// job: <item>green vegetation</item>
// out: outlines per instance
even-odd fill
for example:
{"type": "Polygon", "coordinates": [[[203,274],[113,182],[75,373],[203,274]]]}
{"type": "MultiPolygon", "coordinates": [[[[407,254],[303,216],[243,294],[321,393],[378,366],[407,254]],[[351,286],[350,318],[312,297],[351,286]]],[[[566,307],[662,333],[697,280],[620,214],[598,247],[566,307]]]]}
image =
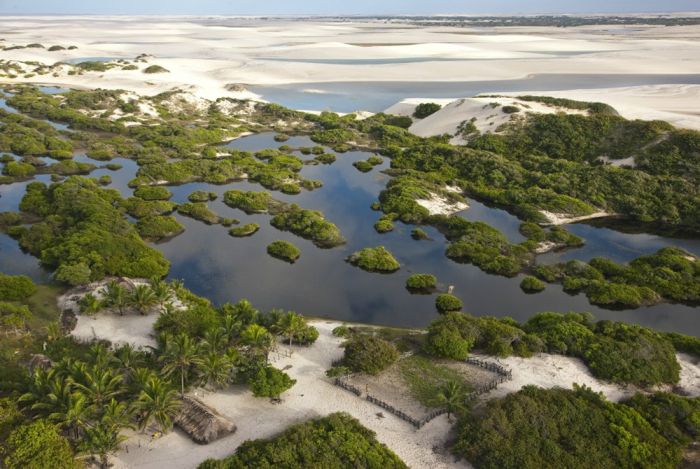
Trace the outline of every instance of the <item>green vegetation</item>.
{"type": "Polygon", "coordinates": [[[512,114],[520,112],[520,108],[516,106],[510,105],[505,105],[507,106],[502,106],[501,111],[504,113],[508,114],[512,114]]]}
{"type": "Polygon", "coordinates": [[[260,226],[255,223],[248,223],[250,224],[245,224],[238,227],[231,228],[229,231],[229,234],[234,237],[244,237],[251,236],[259,230],[260,226]]]}
{"type": "Polygon", "coordinates": [[[537,278],[532,276],[527,276],[523,278],[520,284],[520,288],[527,293],[536,293],[542,291],[546,288],[546,284],[537,278]]]}
{"type": "Polygon", "coordinates": [[[15,178],[21,179],[28,178],[32,176],[36,173],[36,169],[33,165],[25,163],[21,161],[12,161],[5,164],[2,171],[2,174],[15,178]]]}
{"type": "Polygon", "coordinates": [[[390,273],[400,269],[400,264],[384,246],[379,246],[374,248],[364,248],[350,255],[347,259],[348,262],[367,271],[372,272],[390,273]]]}
{"type": "Polygon", "coordinates": [[[416,240],[426,240],[430,239],[428,234],[427,233],[427,232],[420,228],[415,228],[411,230],[411,237],[416,240]]]}
{"type": "Polygon", "coordinates": [[[416,107],[413,113],[413,117],[420,119],[422,119],[431,115],[440,110],[442,106],[438,104],[434,103],[419,103],[416,107]]]}
{"type": "Polygon", "coordinates": [[[372,170],[374,166],[368,162],[364,160],[359,160],[355,162],[353,162],[353,166],[357,169],[362,172],[368,172],[372,170]]]}
{"type": "Polygon", "coordinates": [[[121,200],[117,191],[100,188],[94,181],[78,177],[70,177],[63,182],[49,187],[37,182],[30,183],[20,205],[22,212],[35,216],[40,220],[27,228],[20,227],[12,232],[23,248],[39,258],[45,266],[56,269],[56,278],[71,284],[100,279],[108,275],[148,278],[164,276],[170,266],[161,253],[147,246],[138,235],[135,228],[127,222],[116,206],[121,200]]]}
{"type": "Polygon", "coordinates": [[[680,466],[683,448],[698,435],[697,424],[680,417],[690,410],[696,417],[700,409],[699,399],[684,399],[665,395],[639,396],[628,402],[613,404],[587,388],[577,387],[573,390],[555,389],[548,390],[527,386],[517,393],[489,402],[484,412],[466,417],[453,450],[457,454],[466,458],[478,468],[504,468],[527,467],[549,468],[568,467],[595,468],[607,467],[626,468],[674,468],[680,466]],[[660,409],[671,410],[670,416],[655,419],[660,409]]]}
{"type": "Polygon", "coordinates": [[[394,230],[394,226],[393,221],[394,217],[389,215],[383,215],[374,225],[374,229],[379,233],[386,233],[394,230]]]}
{"type": "Polygon", "coordinates": [[[538,96],[526,95],[524,96],[518,96],[517,99],[522,101],[537,102],[556,107],[559,107],[576,110],[585,110],[592,114],[603,114],[618,115],[614,108],[606,104],[597,102],[584,102],[567,99],[544,96],[538,96]]]}
{"type": "Polygon", "coordinates": [[[179,214],[201,221],[207,224],[218,224],[221,220],[219,216],[208,208],[207,204],[199,202],[196,203],[188,202],[177,206],[177,210],[179,214]]]}
{"type": "Polygon", "coordinates": [[[428,293],[433,291],[436,287],[437,283],[437,277],[431,274],[423,274],[417,273],[409,276],[406,281],[406,287],[409,291],[418,292],[428,293]]]}
{"type": "Polygon", "coordinates": [[[161,186],[140,186],[134,190],[134,196],[148,201],[161,200],[168,200],[172,197],[172,193],[166,188],[161,186]]]}
{"type": "Polygon", "coordinates": [[[48,51],[52,52],[55,51],[65,50],[65,47],[58,45],[53,45],[48,48],[48,51]]]}
{"type": "Polygon", "coordinates": [[[294,263],[301,256],[301,250],[291,243],[283,240],[279,240],[273,242],[267,246],[267,253],[272,256],[290,263],[294,263]]]}
{"type": "Polygon", "coordinates": [[[142,238],[156,241],[173,237],[183,232],[186,229],[179,223],[175,217],[171,216],[148,216],[138,220],[135,226],[142,238]]]}
{"type": "Polygon", "coordinates": [[[345,413],[334,413],[325,417],[292,426],[272,440],[257,440],[244,442],[233,455],[221,460],[210,459],[203,462],[198,469],[229,469],[247,467],[275,467],[296,468],[313,467],[334,468],[351,467],[373,469],[403,469],[407,467],[392,451],[375,439],[375,434],[361,425],[356,419],[345,413]]]}
{"type": "Polygon", "coordinates": [[[127,213],[135,218],[141,218],[149,216],[167,215],[173,212],[177,206],[174,202],[159,200],[147,201],[137,197],[133,197],[121,201],[121,205],[125,209],[127,213]]]}
{"type": "Polygon", "coordinates": [[[457,311],[461,311],[463,304],[461,300],[457,297],[453,295],[449,294],[441,294],[436,297],[435,303],[437,311],[441,314],[457,311]]]}
{"type": "Polygon", "coordinates": [[[266,366],[259,369],[249,382],[253,394],[257,397],[263,397],[278,398],[280,394],[289,389],[296,383],[296,380],[292,379],[285,373],[271,366],[266,366]]]}
{"type": "Polygon", "coordinates": [[[436,362],[429,358],[422,355],[413,355],[399,361],[398,366],[401,376],[408,385],[412,395],[422,404],[427,407],[440,407],[444,404],[437,397],[440,393],[443,387],[449,383],[459,383],[462,387],[462,402],[464,402],[464,396],[469,386],[465,378],[465,374],[457,370],[436,362]]]}
{"type": "Polygon", "coordinates": [[[342,365],[353,371],[366,373],[374,376],[398,360],[399,355],[398,351],[392,343],[377,337],[366,335],[354,335],[343,345],[345,349],[342,365]]]}
{"type": "Polygon", "coordinates": [[[162,73],[169,73],[169,70],[168,70],[161,66],[157,65],[150,65],[143,70],[143,73],[149,74],[162,73]]]}
{"type": "Polygon", "coordinates": [[[332,248],[343,244],[346,242],[336,225],[324,219],[323,214],[319,211],[303,209],[295,204],[287,206],[270,220],[271,225],[280,230],[285,231],[289,231],[302,238],[310,240],[317,246],[323,248],[332,248]]]}
{"type": "Polygon", "coordinates": [[[247,213],[264,213],[277,207],[276,201],[272,198],[268,192],[243,191],[235,190],[229,190],[224,193],[224,203],[233,208],[237,208],[247,213]]]}
{"type": "Polygon", "coordinates": [[[44,420],[38,420],[30,424],[20,426],[9,434],[6,444],[6,455],[3,462],[8,469],[43,469],[49,467],[59,469],[77,469],[83,466],[74,459],[73,451],[67,439],[62,436],[56,426],[44,420]]]}
{"type": "Polygon", "coordinates": [[[29,277],[21,275],[15,276],[7,275],[0,273],[0,301],[9,301],[24,300],[34,294],[37,290],[36,286],[29,277]]]}
{"type": "Polygon", "coordinates": [[[214,192],[199,191],[195,191],[188,195],[188,200],[191,202],[196,203],[212,201],[217,198],[217,194],[214,192]]]}
{"type": "Polygon", "coordinates": [[[327,164],[331,164],[336,161],[336,157],[334,154],[330,153],[322,153],[316,156],[315,156],[314,160],[320,162],[318,163],[327,164]]]}

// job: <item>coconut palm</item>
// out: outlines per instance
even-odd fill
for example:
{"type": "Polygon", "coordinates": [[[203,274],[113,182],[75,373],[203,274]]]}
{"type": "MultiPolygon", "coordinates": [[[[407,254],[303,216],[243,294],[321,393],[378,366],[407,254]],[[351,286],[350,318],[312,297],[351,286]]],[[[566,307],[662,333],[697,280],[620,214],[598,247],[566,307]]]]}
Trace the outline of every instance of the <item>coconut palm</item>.
{"type": "Polygon", "coordinates": [[[153,370],[143,367],[138,368],[134,369],[131,375],[131,380],[129,384],[130,392],[137,395],[145,388],[150,380],[157,377],[157,374],[153,370]]]}
{"type": "Polygon", "coordinates": [[[38,371],[35,375],[35,378],[30,387],[30,391],[21,396],[19,401],[28,403],[32,410],[37,410],[50,416],[52,420],[57,420],[60,415],[65,415],[70,407],[75,384],[70,378],[66,378],[57,374],[52,369],[47,372],[38,371]]]}
{"type": "Polygon", "coordinates": [[[97,298],[96,296],[91,293],[88,293],[79,300],[80,310],[84,314],[90,316],[94,315],[102,309],[102,301],[97,298]]]}
{"type": "Polygon", "coordinates": [[[75,442],[80,440],[83,429],[87,426],[92,414],[85,395],[79,392],[74,392],[69,396],[65,409],[59,412],[53,412],[47,417],[67,430],[69,437],[75,442]]]}
{"type": "Polygon", "coordinates": [[[154,375],[145,385],[139,394],[135,407],[140,414],[139,418],[140,426],[143,430],[152,420],[158,424],[162,431],[166,431],[173,427],[173,419],[179,410],[181,402],[177,397],[177,392],[167,383],[154,375]]]}
{"type": "Polygon", "coordinates": [[[289,347],[291,348],[294,336],[302,331],[305,325],[304,318],[292,311],[288,311],[278,322],[276,326],[279,333],[288,337],[289,341],[289,347]]]}
{"type": "Polygon", "coordinates": [[[125,344],[116,350],[113,355],[113,363],[117,365],[122,372],[124,373],[127,380],[131,379],[131,376],[136,368],[142,365],[144,361],[142,354],[136,350],[131,344],[125,344]]]}
{"type": "Polygon", "coordinates": [[[155,301],[159,306],[162,311],[165,304],[173,298],[173,292],[170,287],[166,282],[159,278],[154,277],[150,282],[151,284],[151,288],[155,297],[155,301]]]}
{"type": "Polygon", "coordinates": [[[130,300],[131,302],[142,315],[146,315],[149,308],[156,304],[157,300],[155,295],[150,286],[142,284],[140,285],[136,285],[132,292],[130,300]]]}
{"type": "Polygon", "coordinates": [[[229,356],[225,354],[223,355],[213,352],[204,357],[199,368],[199,377],[203,385],[209,385],[218,388],[222,387],[228,383],[231,377],[232,366],[233,364],[229,356]]]}
{"type": "Polygon", "coordinates": [[[241,335],[241,339],[245,345],[248,345],[256,354],[260,353],[264,355],[266,364],[268,354],[273,342],[273,338],[266,328],[257,324],[251,324],[245,329],[241,335]]]}
{"type": "Polygon", "coordinates": [[[228,341],[228,344],[231,344],[239,335],[242,328],[242,323],[232,314],[225,314],[223,321],[222,328],[228,341]]]}
{"type": "Polygon", "coordinates": [[[133,428],[132,420],[135,409],[125,402],[120,402],[113,398],[109,403],[105,406],[101,421],[113,426],[115,428],[133,428]]]}
{"type": "Polygon", "coordinates": [[[60,338],[63,334],[60,325],[57,321],[53,321],[46,326],[46,338],[48,342],[52,342],[60,338]]]}
{"type": "Polygon", "coordinates": [[[119,434],[119,428],[112,425],[108,422],[99,421],[95,426],[86,428],[84,437],[80,446],[81,451],[87,454],[96,455],[99,459],[100,468],[105,469],[110,467],[109,460],[109,455],[116,453],[121,443],[128,438],[119,434]]]}
{"type": "Polygon", "coordinates": [[[204,339],[202,343],[202,348],[208,352],[212,353],[219,352],[225,349],[228,344],[228,339],[226,332],[224,328],[209,328],[204,334],[204,339]]]}
{"type": "Polygon", "coordinates": [[[448,418],[448,421],[451,421],[451,415],[456,412],[465,408],[465,400],[466,392],[463,385],[455,381],[448,381],[437,392],[435,400],[438,405],[446,409],[448,418]]]}
{"type": "Polygon", "coordinates": [[[105,300],[107,305],[111,307],[117,308],[120,315],[124,315],[124,309],[129,306],[130,301],[128,293],[125,287],[115,280],[111,280],[107,285],[105,292],[105,300]]]}
{"type": "Polygon", "coordinates": [[[124,391],[123,382],[123,378],[113,370],[108,368],[101,368],[95,366],[88,370],[82,382],[77,382],[75,385],[77,389],[84,393],[88,402],[97,413],[102,413],[106,404],[124,391]]]}
{"type": "Polygon", "coordinates": [[[166,338],[165,349],[161,357],[164,364],[163,371],[167,377],[175,373],[179,373],[181,386],[181,395],[184,396],[185,383],[192,368],[196,368],[202,362],[199,349],[191,337],[183,333],[173,337],[166,338]]]}

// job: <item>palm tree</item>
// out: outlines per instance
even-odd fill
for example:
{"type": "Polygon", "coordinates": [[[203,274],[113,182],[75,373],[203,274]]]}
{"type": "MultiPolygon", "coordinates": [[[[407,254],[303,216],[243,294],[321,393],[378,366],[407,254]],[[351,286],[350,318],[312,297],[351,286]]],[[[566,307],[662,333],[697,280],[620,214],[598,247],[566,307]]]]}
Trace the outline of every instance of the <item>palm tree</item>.
{"type": "Polygon", "coordinates": [[[121,285],[118,281],[113,280],[107,284],[105,291],[105,298],[106,302],[110,307],[114,307],[118,309],[120,315],[124,315],[124,310],[129,304],[129,296],[125,287],[121,285]]]}
{"type": "Polygon", "coordinates": [[[133,370],[131,377],[130,388],[130,392],[137,395],[147,386],[149,381],[153,378],[157,378],[157,374],[152,370],[144,367],[140,367],[133,370]]]}
{"type": "Polygon", "coordinates": [[[73,392],[69,398],[65,410],[58,412],[54,412],[47,417],[66,429],[71,439],[75,442],[79,441],[83,430],[88,424],[92,414],[85,395],[79,392],[73,392]]]}
{"type": "Polygon", "coordinates": [[[136,286],[132,292],[130,300],[132,304],[136,307],[140,314],[146,315],[150,307],[156,304],[156,297],[150,286],[141,284],[136,286]]]}
{"type": "Polygon", "coordinates": [[[88,293],[79,300],[80,308],[81,313],[90,316],[94,315],[102,309],[102,302],[96,296],[91,293],[88,293]]]}
{"type": "Polygon", "coordinates": [[[435,400],[438,405],[445,408],[447,412],[448,421],[451,421],[451,415],[456,412],[465,408],[464,404],[466,393],[464,387],[461,383],[454,381],[448,381],[441,387],[437,393],[435,400]]]}
{"type": "Polygon", "coordinates": [[[231,344],[239,335],[242,327],[242,323],[232,314],[226,314],[224,317],[222,327],[228,340],[228,344],[231,344]]]}
{"type": "Polygon", "coordinates": [[[203,385],[210,385],[218,388],[222,387],[228,383],[231,377],[232,363],[228,355],[223,355],[213,352],[207,355],[202,361],[199,372],[199,376],[203,385]]]}
{"type": "Polygon", "coordinates": [[[207,351],[213,353],[222,351],[228,344],[228,338],[224,328],[209,328],[204,334],[204,339],[202,343],[202,347],[207,351]]]}
{"type": "Polygon", "coordinates": [[[86,373],[83,382],[76,383],[76,387],[84,393],[89,403],[97,413],[102,413],[106,404],[124,391],[123,384],[123,378],[113,370],[108,368],[102,369],[96,366],[86,373]]]}
{"type": "Polygon", "coordinates": [[[100,468],[105,469],[110,468],[109,459],[109,455],[114,453],[119,449],[119,445],[128,438],[119,434],[119,429],[107,422],[100,421],[94,426],[86,428],[84,437],[80,446],[81,450],[85,453],[98,456],[99,460],[100,468]]]}
{"type": "Polygon", "coordinates": [[[241,338],[244,344],[249,346],[256,354],[260,352],[264,355],[266,364],[268,353],[273,341],[271,334],[264,327],[257,324],[251,324],[245,329],[241,335],[241,338]]]}
{"type": "Polygon", "coordinates": [[[52,342],[60,338],[63,334],[60,325],[58,321],[53,321],[46,326],[46,332],[47,336],[46,338],[48,342],[52,342]]]}
{"type": "Polygon", "coordinates": [[[276,325],[280,334],[286,335],[289,339],[289,347],[291,348],[293,339],[296,334],[302,331],[305,325],[303,317],[292,311],[288,311],[285,316],[280,319],[276,325]]]}
{"type": "Polygon", "coordinates": [[[167,338],[166,340],[164,353],[161,357],[164,363],[163,371],[167,377],[176,372],[180,375],[181,389],[181,395],[184,396],[185,383],[188,375],[191,369],[199,366],[202,362],[199,349],[195,343],[188,335],[182,333],[172,338],[167,338]]]}
{"type": "Polygon", "coordinates": [[[61,376],[52,370],[46,372],[37,372],[33,383],[30,388],[31,390],[20,397],[19,402],[30,402],[31,409],[41,411],[46,414],[54,421],[59,420],[59,417],[67,413],[71,405],[72,395],[74,391],[74,383],[72,379],[61,376]]]}
{"type": "Polygon", "coordinates": [[[153,292],[155,298],[155,302],[158,304],[160,309],[163,310],[164,304],[168,302],[173,297],[173,293],[170,287],[166,282],[159,278],[155,277],[151,279],[151,289],[153,292]]]}
{"type": "Polygon", "coordinates": [[[144,361],[142,354],[136,350],[131,344],[125,344],[116,350],[113,356],[113,361],[125,375],[126,380],[128,381],[136,368],[142,365],[144,361]]]}
{"type": "Polygon", "coordinates": [[[173,427],[173,418],[177,413],[181,405],[181,401],[177,397],[177,392],[164,381],[154,375],[145,385],[139,395],[134,407],[140,412],[140,426],[143,430],[152,419],[159,425],[162,431],[166,431],[173,427]]]}
{"type": "Polygon", "coordinates": [[[116,428],[133,428],[132,420],[135,409],[127,404],[126,402],[119,402],[113,398],[105,407],[101,421],[106,423],[116,428]]]}

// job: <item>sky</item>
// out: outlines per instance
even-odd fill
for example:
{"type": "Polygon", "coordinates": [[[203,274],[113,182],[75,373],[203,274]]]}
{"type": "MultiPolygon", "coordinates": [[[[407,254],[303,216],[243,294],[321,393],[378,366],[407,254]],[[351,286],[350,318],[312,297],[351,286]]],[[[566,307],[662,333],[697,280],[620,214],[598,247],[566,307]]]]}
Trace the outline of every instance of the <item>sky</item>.
{"type": "Polygon", "coordinates": [[[320,15],[368,15],[391,14],[418,15],[441,14],[502,14],[619,13],[693,11],[700,11],[700,0],[480,0],[267,0],[0,0],[0,15],[64,14],[165,15],[320,15]]]}

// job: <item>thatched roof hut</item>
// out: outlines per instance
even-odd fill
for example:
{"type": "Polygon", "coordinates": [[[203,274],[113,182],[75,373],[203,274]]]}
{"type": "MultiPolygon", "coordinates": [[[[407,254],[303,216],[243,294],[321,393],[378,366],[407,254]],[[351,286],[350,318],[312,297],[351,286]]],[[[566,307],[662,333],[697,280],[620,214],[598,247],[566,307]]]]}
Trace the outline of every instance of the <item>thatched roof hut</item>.
{"type": "Polygon", "coordinates": [[[191,396],[184,396],[180,412],[175,419],[175,424],[188,434],[196,443],[203,444],[207,444],[220,438],[236,431],[236,426],[231,422],[220,415],[213,409],[191,396]]]}

